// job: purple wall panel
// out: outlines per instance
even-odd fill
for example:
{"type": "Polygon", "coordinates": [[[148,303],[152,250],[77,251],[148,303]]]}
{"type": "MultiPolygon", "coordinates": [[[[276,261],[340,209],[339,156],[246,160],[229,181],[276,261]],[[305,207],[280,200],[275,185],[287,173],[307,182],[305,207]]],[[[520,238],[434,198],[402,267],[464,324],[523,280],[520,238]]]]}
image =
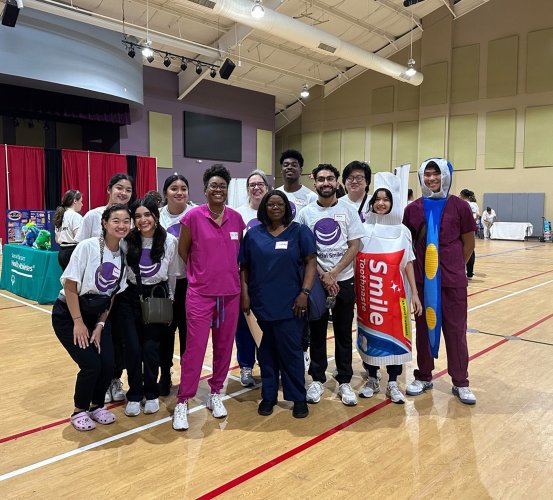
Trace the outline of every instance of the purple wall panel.
{"type": "MultiPolygon", "coordinates": [[[[144,107],[131,107],[131,124],[121,128],[121,154],[149,155],[149,140],[148,117],[149,110],[173,115],[173,170],[165,169],[158,169],[158,184],[161,191],[165,178],[174,172],[182,173],[189,180],[191,199],[196,202],[204,202],[202,179],[203,171],[216,161],[187,158],[183,157],[183,111],[191,111],[242,120],[242,162],[223,162],[229,169],[233,177],[246,177],[249,172],[256,168],[256,132],[257,128],[274,131],[274,96],[242,89],[208,80],[203,80],[181,101],[177,100],[178,90],[178,78],[175,73],[154,68],[144,67],[144,107]]],[[[274,173],[274,165],[270,166],[274,173]]]]}

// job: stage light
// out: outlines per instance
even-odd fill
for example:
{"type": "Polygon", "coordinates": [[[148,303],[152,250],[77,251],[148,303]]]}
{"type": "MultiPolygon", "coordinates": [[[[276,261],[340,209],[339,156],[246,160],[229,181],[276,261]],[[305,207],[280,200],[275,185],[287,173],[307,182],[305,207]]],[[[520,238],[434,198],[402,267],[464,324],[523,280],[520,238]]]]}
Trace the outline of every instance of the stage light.
{"type": "Polygon", "coordinates": [[[210,71],[210,74],[211,78],[215,78],[217,73],[214,67],[212,67],[210,71]]]}
{"type": "Polygon", "coordinates": [[[133,46],[131,46],[128,51],[128,56],[132,58],[136,57],[135,56],[135,51],[133,46]]]}
{"type": "Polygon", "coordinates": [[[198,63],[196,66],[196,70],[195,70],[198,75],[200,75],[202,73],[203,69],[201,65],[201,64],[198,63]]]}
{"type": "Polygon", "coordinates": [[[187,63],[185,59],[182,59],[182,61],[180,67],[182,71],[185,71],[187,68],[187,63]]]}
{"type": "Polygon", "coordinates": [[[163,63],[165,67],[169,67],[171,65],[171,61],[167,52],[164,58],[163,63]]]}

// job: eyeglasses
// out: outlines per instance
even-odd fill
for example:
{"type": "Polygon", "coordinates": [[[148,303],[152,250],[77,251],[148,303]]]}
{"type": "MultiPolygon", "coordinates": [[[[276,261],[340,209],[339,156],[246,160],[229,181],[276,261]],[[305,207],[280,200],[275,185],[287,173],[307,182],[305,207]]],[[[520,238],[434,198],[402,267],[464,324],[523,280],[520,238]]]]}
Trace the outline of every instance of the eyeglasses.
{"type": "Polygon", "coordinates": [[[346,178],[346,182],[350,182],[350,183],[354,182],[361,183],[364,179],[365,181],[365,176],[363,175],[353,175],[346,178]]]}
{"type": "Polygon", "coordinates": [[[213,191],[219,190],[221,191],[225,191],[229,188],[228,187],[226,184],[217,184],[212,183],[208,184],[208,189],[209,189],[213,191]]]}
{"type": "Polygon", "coordinates": [[[267,203],[267,205],[266,206],[271,209],[275,209],[278,208],[283,209],[285,208],[285,204],[283,203],[267,203]]]}
{"type": "Polygon", "coordinates": [[[336,177],[333,175],[325,177],[323,176],[319,176],[316,178],[316,182],[320,183],[329,182],[334,182],[336,181],[336,177]]]}
{"type": "Polygon", "coordinates": [[[248,187],[252,189],[257,188],[261,188],[265,186],[265,183],[263,182],[253,182],[248,184],[248,187]]]}

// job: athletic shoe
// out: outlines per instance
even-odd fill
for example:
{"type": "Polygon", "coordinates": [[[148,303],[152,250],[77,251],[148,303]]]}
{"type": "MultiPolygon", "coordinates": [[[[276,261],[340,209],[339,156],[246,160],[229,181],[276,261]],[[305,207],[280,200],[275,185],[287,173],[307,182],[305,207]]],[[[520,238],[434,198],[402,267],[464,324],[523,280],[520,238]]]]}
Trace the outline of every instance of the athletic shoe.
{"type": "Polygon", "coordinates": [[[132,417],[137,416],[139,415],[141,410],[141,406],[140,402],[130,401],[127,404],[124,412],[126,416],[132,417]]]}
{"type": "Polygon", "coordinates": [[[378,378],[368,377],[368,379],[359,393],[359,396],[363,398],[369,398],[376,394],[380,392],[380,386],[378,378]]]}
{"type": "Polygon", "coordinates": [[[277,404],[277,400],[267,400],[263,399],[260,403],[258,407],[258,414],[264,416],[268,416],[272,414],[273,412],[273,407],[277,404]]]}
{"type": "Polygon", "coordinates": [[[387,386],[386,392],[386,396],[391,399],[392,402],[398,404],[405,404],[405,397],[399,388],[397,382],[389,382],[387,386]]]}
{"type": "Polygon", "coordinates": [[[227,411],[221,399],[219,394],[210,394],[206,404],[207,408],[212,411],[213,418],[223,418],[228,415],[227,411]]]}
{"type": "Polygon", "coordinates": [[[153,414],[158,412],[160,408],[159,403],[159,398],[154,398],[156,399],[146,400],[144,407],[144,414],[153,414]]]}
{"type": "Polygon", "coordinates": [[[241,385],[245,387],[249,387],[254,386],[255,382],[253,377],[252,368],[248,367],[243,367],[241,368],[240,369],[240,381],[241,385]]]}
{"type": "Polygon", "coordinates": [[[306,399],[308,403],[314,404],[319,403],[321,397],[324,392],[324,388],[322,383],[317,381],[313,381],[308,387],[307,392],[306,399]]]}
{"type": "Polygon", "coordinates": [[[416,396],[420,395],[427,390],[433,388],[433,383],[428,381],[422,381],[416,379],[406,387],[406,391],[407,395],[412,396],[416,396]]]}
{"type": "Polygon", "coordinates": [[[341,398],[343,404],[347,406],[354,406],[358,404],[357,398],[354,391],[349,383],[344,383],[339,385],[338,394],[341,398]]]}
{"type": "Polygon", "coordinates": [[[187,416],[188,410],[188,403],[186,400],[185,402],[176,404],[174,412],[172,425],[173,429],[179,431],[183,430],[187,430],[189,427],[187,416]]]}
{"type": "Polygon", "coordinates": [[[111,392],[111,383],[110,385],[106,391],[104,401],[105,404],[111,403],[112,399],[111,392]]]}
{"type": "Polygon", "coordinates": [[[457,396],[462,403],[469,405],[474,405],[476,402],[476,398],[475,396],[469,387],[460,387],[452,386],[452,393],[457,396]]]}
{"type": "Polygon", "coordinates": [[[122,379],[113,379],[110,386],[111,395],[112,401],[117,402],[125,400],[125,393],[123,390],[123,384],[121,380],[122,379]]]}
{"type": "Polygon", "coordinates": [[[172,385],[171,374],[169,373],[162,373],[159,380],[158,385],[157,383],[158,387],[159,395],[163,397],[167,396],[170,394],[170,390],[172,385]]]}
{"type": "Polygon", "coordinates": [[[304,401],[296,401],[295,403],[294,401],[293,412],[293,417],[296,418],[304,418],[308,416],[309,415],[309,411],[307,403],[304,401]]]}
{"type": "MultiPolygon", "coordinates": [[[[381,379],[381,373],[380,369],[377,369],[376,378],[379,382],[381,379]]],[[[369,372],[368,369],[365,369],[365,371],[368,379],[369,378],[371,377],[369,372]]]]}
{"type": "Polygon", "coordinates": [[[307,372],[309,369],[310,363],[311,361],[309,352],[308,350],[303,352],[304,362],[305,371],[307,372]]]}

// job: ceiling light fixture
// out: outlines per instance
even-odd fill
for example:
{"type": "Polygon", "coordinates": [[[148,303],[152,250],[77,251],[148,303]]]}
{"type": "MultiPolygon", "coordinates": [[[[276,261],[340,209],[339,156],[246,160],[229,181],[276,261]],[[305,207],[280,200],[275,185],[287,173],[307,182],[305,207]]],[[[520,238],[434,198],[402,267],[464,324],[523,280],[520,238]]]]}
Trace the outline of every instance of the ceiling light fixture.
{"type": "Polygon", "coordinates": [[[415,67],[416,62],[413,58],[409,58],[407,65],[408,65],[408,69],[405,72],[405,74],[409,77],[413,77],[417,72],[416,68],[415,67]]]}
{"type": "Polygon", "coordinates": [[[410,38],[410,53],[407,65],[408,69],[405,71],[405,75],[410,78],[416,75],[417,71],[415,67],[416,62],[413,56],[413,39],[414,21],[413,12],[411,12],[410,38]]]}
{"type": "Polygon", "coordinates": [[[169,56],[168,53],[166,53],[164,58],[163,63],[165,67],[169,67],[171,65],[171,61],[169,56]]]}
{"type": "Polygon", "coordinates": [[[201,74],[203,70],[202,65],[198,63],[197,65],[196,63],[196,70],[195,70],[198,75],[200,75],[201,74]]]}
{"type": "Polygon", "coordinates": [[[128,50],[128,55],[130,58],[134,58],[135,56],[135,51],[133,47],[130,47],[128,50]]]}
{"type": "Polygon", "coordinates": [[[254,0],[254,4],[252,7],[251,12],[251,16],[257,19],[264,17],[265,13],[265,11],[261,3],[261,0],[254,0]]]}
{"type": "Polygon", "coordinates": [[[306,98],[309,97],[310,94],[307,83],[305,83],[300,93],[300,95],[302,98],[306,98]]]}
{"type": "Polygon", "coordinates": [[[183,58],[180,66],[181,70],[181,71],[185,71],[187,68],[187,63],[185,59],[183,58]]]}
{"type": "Polygon", "coordinates": [[[215,78],[217,73],[215,68],[213,67],[211,67],[210,74],[211,78],[215,78]]]}

